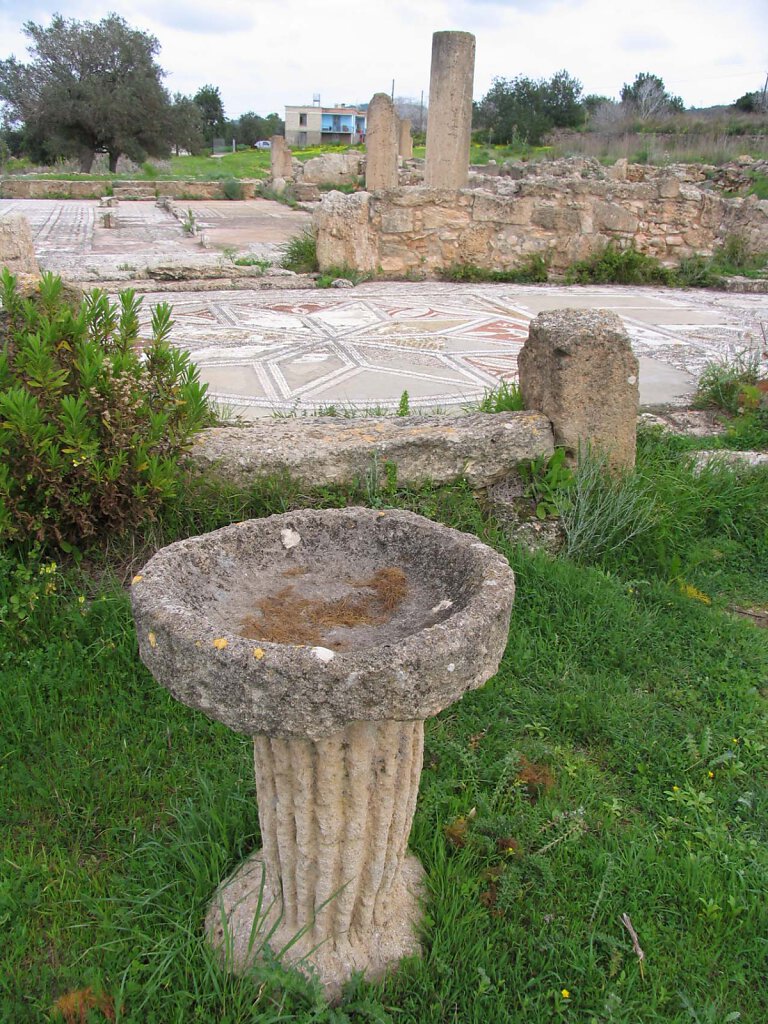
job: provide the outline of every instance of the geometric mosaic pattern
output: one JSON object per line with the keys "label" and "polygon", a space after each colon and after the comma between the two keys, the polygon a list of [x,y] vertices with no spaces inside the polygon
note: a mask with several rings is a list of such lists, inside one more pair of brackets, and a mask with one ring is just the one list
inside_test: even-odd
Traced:
{"label": "geometric mosaic pattern", "polygon": [[[688,374],[682,378],[689,394],[704,363],[745,346],[748,324],[739,305],[755,298],[750,321],[756,330],[760,317],[768,321],[768,296],[719,296],[719,306],[697,294],[625,288],[512,287],[501,285],[458,286],[428,281],[420,284],[368,283],[353,289],[320,291],[179,293],[172,296],[175,317],[174,342],[190,349],[213,396],[239,414],[249,418],[271,412],[314,411],[330,406],[364,405],[392,409],[406,389],[413,408],[450,408],[472,403],[502,379],[513,380],[517,377],[517,355],[527,336],[528,322],[542,309],[568,306],[612,308],[624,319],[636,353]],[[147,295],[147,306],[167,296]]]}
{"label": "geometric mosaic pattern", "polygon": [[[188,347],[218,400],[243,411],[308,409],[364,403],[394,408],[406,389],[413,407],[454,406],[472,402],[503,378],[515,379],[517,355],[527,336],[529,316],[518,312],[500,313],[497,304],[465,293],[453,300],[449,294],[429,302],[404,303],[397,298],[398,286],[366,285],[353,290],[270,293],[257,292],[174,294],[175,343]],[[162,298],[150,294],[147,305]]]}

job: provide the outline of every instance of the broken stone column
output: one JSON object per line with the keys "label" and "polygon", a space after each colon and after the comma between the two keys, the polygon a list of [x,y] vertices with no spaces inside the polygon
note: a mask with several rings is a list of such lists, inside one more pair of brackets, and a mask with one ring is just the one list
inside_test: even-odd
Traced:
{"label": "broken stone column", "polygon": [[463,188],[468,182],[469,157],[471,137],[472,101],[475,52],[475,36],[466,32],[445,31],[433,33],[433,40],[426,147],[425,184],[430,187],[452,189]]}
{"label": "broken stone column", "polygon": [[411,131],[411,119],[398,119],[399,136],[398,147],[399,156],[404,160],[411,159],[413,155],[413,147]]}
{"label": "broken stone column", "polygon": [[13,275],[28,275],[39,276],[39,266],[35,255],[32,237],[28,221],[25,217],[16,214],[0,217],[0,268],[7,267]]}
{"label": "broken stone column", "polygon": [[292,156],[290,148],[288,147],[284,136],[273,136],[271,139],[271,172],[272,178],[293,179]]}
{"label": "broken stone column", "polygon": [[518,358],[521,391],[526,408],[543,412],[552,422],[556,445],[565,447],[572,455],[587,443],[606,454],[612,468],[631,468],[635,463],[637,413],[639,401],[638,364],[622,321],[616,314],[603,310],[560,309],[541,313],[530,324],[528,338]]}
{"label": "broken stone column", "polygon": [[366,167],[365,186],[367,191],[395,188],[398,184],[398,140],[397,119],[391,98],[385,93],[378,93],[373,96],[368,108],[366,138]]}

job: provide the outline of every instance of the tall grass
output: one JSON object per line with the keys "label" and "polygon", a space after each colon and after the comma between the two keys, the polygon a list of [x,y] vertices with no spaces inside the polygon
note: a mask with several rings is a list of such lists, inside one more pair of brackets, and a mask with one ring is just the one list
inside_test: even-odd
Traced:
{"label": "tall grass", "polygon": [[655,164],[678,163],[701,163],[717,165],[728,162],[743,154],[759,158],[768,158],[768,132],[755,136],[730,135],[719,129],[692,134],[623,132],[619,134],[606,132],[587,132],[553,136],[550,152],[553,159],[576,155],[594,158],[606,163],[613,163],[620,158],[631,162]]}

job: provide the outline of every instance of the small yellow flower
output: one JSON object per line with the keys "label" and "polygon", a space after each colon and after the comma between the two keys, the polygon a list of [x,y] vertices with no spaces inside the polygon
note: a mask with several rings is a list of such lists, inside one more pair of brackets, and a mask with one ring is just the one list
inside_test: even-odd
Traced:
{"label": "small yellow flower", "polygon": [[81,605],[85,603],[85,596],[83,595],[79,595],[78,598],[78,603]]}
{"label": "small yellow flower", "polygon": [[711,779],[715,778],[714,777],[714,772],[710,770],[709,772],[708,770],[708,777]]}
{"label": "small yellow flower", "polygon": [[679,580],[679,588],[684,595],[707,605],[711,605],[712,601],[710,597],[692,585]]}
{"label": "small yellow flower", "polygon": [[253,655],[257,660],[261,660],[264,656],[264,651],[260,648],[255,648],[253,651]]}
{"label": "small yellow flower", "polygon": [[673,785],[672,790],[674,792],[679,792],[679,788],[677,785]]}
{"label": "small yellow flower", "polygon": [[134,585],[142,581],[143,577],[142,575],[138,574],[133,577],[132,581],[132,585]]}
{"label": "small yellow flower", "polygon": [[228,639],[221,637],[223,638],[217,638],[213,640],[213,645],[217,650],[221,650],[225,648],[228,644]]}
{"label": "small yellow flower", "polygon": [[739,739],[736,737],[734,737],[733,736],[732,741],[734,744],[738,744],[739,743]]}
{"label": "small yellow flower", "polygon": [[562,998],[566,1000],[570,998],[570,991],[565,988],[561,990],[561,994]]}

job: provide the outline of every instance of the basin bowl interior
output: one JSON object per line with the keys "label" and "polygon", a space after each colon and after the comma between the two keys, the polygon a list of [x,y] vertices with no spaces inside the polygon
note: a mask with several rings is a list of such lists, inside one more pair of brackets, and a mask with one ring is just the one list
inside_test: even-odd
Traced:
{"label": "basin bowl interior", "polygon": [[393,530],[393,518],[374,513],[362,519],[349,517],[326,518],[308,514],[294,517],[292,525],[270,519],[256,521],[202,538],[184,552],[184,601],[191,612],[208,620],[214,629],[233,633],[256,642],[323,647],[337,651],[361,650],[382,643],[394,643],[444,620],[464,608],[483,577],[482,562],[468,545],[446,546],[445,534],[426,523]]}

